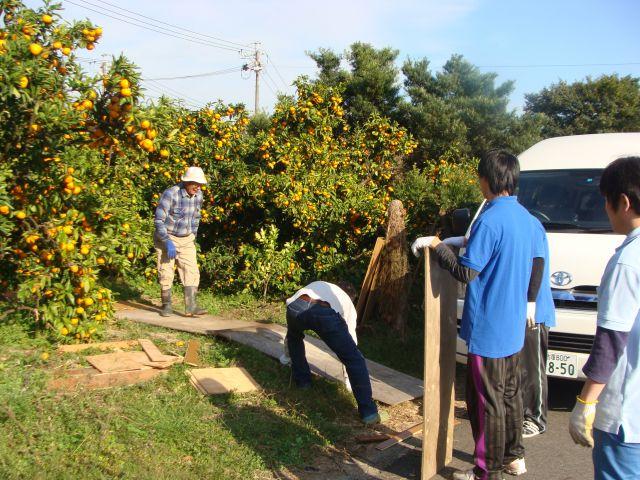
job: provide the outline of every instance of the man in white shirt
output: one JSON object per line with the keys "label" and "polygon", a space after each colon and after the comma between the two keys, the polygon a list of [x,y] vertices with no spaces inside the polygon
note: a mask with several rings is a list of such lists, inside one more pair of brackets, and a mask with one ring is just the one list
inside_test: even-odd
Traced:
{"label": "man in white shirt", "polygon": [[[365,359],[357,347],[356,326],[357,313],[352,298],[356,296],[353,287],[347,284],[342,284],[343,288],[329,282],[315,281],[298,291],[286,301],[287,307],[287,323],[288,329],[286,341],[291,362],[293,379],[297,387],[305,389],[311,387],[311,372],[305,355],[304,330],[313,330],[332,349],[346,368],[352,391],[356,400],[360,416],[363,422],[368,425],[379,423],[381,419],[372,396],[371,384]],[[344,290],[350,290],[351,296]]]}
{"label": "man in white shirt", "polygon": [[572,413],[569,428],[571,436],[576,443],[593,447],[595,480],[640,479],[640,380],[640,157],[628,157],[616,160],[605,169],[600,179],[600,190],[606,199],[605,208],[614,232],[627,235],[624,242],[619,246],[607,265],[598,290],[598,313],[596,334],[590,356],[583,369],[587,379]]}

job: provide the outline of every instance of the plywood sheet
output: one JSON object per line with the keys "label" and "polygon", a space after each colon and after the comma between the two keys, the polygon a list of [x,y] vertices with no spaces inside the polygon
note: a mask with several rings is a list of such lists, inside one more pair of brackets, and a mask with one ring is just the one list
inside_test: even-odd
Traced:
{"label": "plywood sheet", "polygon": [[421,422],[406,429],[398,433],[388,434],[390,438],[387,440],[376,446],[376,449],[382,451],[387,449],[396,444],[401,442],[422,431],[423,429],[423,423]]}
{"label": "plywood sheet", "polygon": [[52,390],[72,390],[78,388],[95,389],[116,387],[136,384],[150,380],[166,373],[166,370],[154,369],[150,367],[142,367],[145,369],[122,372],[100,373],[91,373],[62,376],[52,379],[48,384],[48,388]]}
{"label": "plywood sheet", "polygon": [[58,351],[63,353],[78,352],[90,349],[108,350],[123,349],[134,347],[138,345],[138,340],[127,340],[123,341],[117,341],[70,345],[62,345],[58,347]]}
{"label": "plywood sheet", "polygon": [[189,371],[190,376],[197,382],[208,395],[221,394],[233,392],[240,393],[244,393],[254,391],[260,388],[260,387],[246,370],[240,367],[231,367],[227,368],[211,368],[193,369]]}
{"label": "plywood sheet", "polygon": [[103,373],[137,370],[143,369],[146,363],[151,361],[145,352],[116,352],[105,354],[87,356],[86,359],[90,364]]}

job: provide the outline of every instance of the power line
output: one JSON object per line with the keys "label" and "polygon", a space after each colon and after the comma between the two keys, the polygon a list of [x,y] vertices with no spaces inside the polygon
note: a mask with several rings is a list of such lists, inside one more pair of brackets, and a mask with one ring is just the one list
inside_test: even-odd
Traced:
{"label": "power line", "polygon": [[163,77],[159,78],[147,79],[148,80],[160,80],[164,81],[169,80],[176,80],[181,79],[198,78],[212,76],[225,74],[239,72],[243,69],[240,67],[231,67],[226,69],[216,71],[190,75],[171,77]]}
{"label": "power line", "polygon": [[249,45],[226,40],[216,37],[210,35],[204,34],[182,27],[175,25],[159,20],[150,17],[119,6],[108,2],[104,0],[98,0],[100,2],[133,14],[140,17],[145,18],[154,22],[173,27],[174,28],[195,34],[199,36],[210,38],[214,40],[222,42],[241,47],[246,47]]}
{"label": "power line", "polygon": [[[268,75],[265,77],[263,77],[264,81],[264,83],[274,95],[275,96],[277,97],[277,92],[276,92],[278,89],[275,83],[272,78],[268,73],[267,70],[262,70]],[[269,83],[272,82],[272,85]],[[270,79],[270,81],[267,80]]]}
{"label": "power line", "polygon": [[[71,0],[64,0],[68,3],[91,11],[110,18],[135,26],[141,28],[145,29],[171,37],[190,42],[206,46],[237,52],[239,52],[241,49],[218,45],[213,43],[200,40],[182,33],[175,34],[149,27],[120,18],[114,16],[92,8],[86,5],[75,2]],[[134,19],[136,22],[147,23],[136,19]],[[117,13],[115,14],[123,16],[122,14]]]}
{"label": "power line", "polygon": [[266,55],[266,56],[269,62],[274,68],[282,83],[285,87],[285,90],[289,88],[289,86],[280,73],[280,72],[275,64],[267,52]]}
{"label": "power line", "polygon": [[[160,89],[164,92],[167,91],[183,99],[188,100],[199,107],[207,103],[189,96],[173,88],[169,87],[154,80],[148,79],[142,79],[142,81],[146,83],[150,87],[155,87],[156,89]],[[152,82],[150,86],[148,82]]]}
{"label": "power line", "polygon": [[626,63],[595,63],[573,64],[534,64],[512,65],[480,65],[476,68],[543,68],[571,67],[580,67],[603,66],[625,66],[640,65],[640,62],[628,62]]}
{"label": "power line", "polygon": [[[85,0],[82,4],[86,3],[96,8],[107,11],[116,15],[153,27],[162,29],[189,39],[194,40],[197,42],[204,42],[218,48],[234,51],[238,51],[240,49],[231,47],[228,45],[223,45],[200,38],[174,30],[135,18],[119,12],[119,11],[111,9],[102,5],[91,2],[92,1]],[[137,25],[143,28],[148,28],[141,25]],[[102,15],[106,15],[103,11]],[[84,8],[90,8],[85,6],[84,6]],[[123,21],[125,20],[119,19]]]}

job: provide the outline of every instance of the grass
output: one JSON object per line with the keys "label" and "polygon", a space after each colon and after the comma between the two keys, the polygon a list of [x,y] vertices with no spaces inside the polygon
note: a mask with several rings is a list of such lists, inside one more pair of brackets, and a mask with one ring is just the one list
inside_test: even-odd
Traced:
{"label": "grass", "polygon": [[[208,366],[244,366],[264,389],[253,394],[204,397],[189,384],[182,365],[173,366],[168,375],[140,385],[92,391],[51,392],[45,386],[56,370],[88,365],[83,358],[92,351],[75,354],[57,354],[44,336],[30,331],[21,323],[0,323],[0,457],[0,478],[64,479],[81,477],[86,479],[119,478],[225,479],[274,478],[273,473],[283,467],[300,466],[313,461],[316,453],[340,443],[360,427],[353,397],[340,385],[316,377],[312,391],[300,391],[291,386],[289,369],[251,348],[212,337],[197,336],[202,344],[201,356]],[[382,327],[360,334],[360,346],[367,357],[416,376],[422,377],[422,345],[421,315],[418,308],[405,344]],[[211,313],[251,320],[267,320],[284,323],[284,304],[258,301],[248,295],[220,296],[204,291],[200,297],[201,302]],[[184,353],[184,346],[177,346],[196,336],[130,322],[118,322],[108,330],[105,340],[150,337],[163,352]],[[157,298],[160,293],[153,284],[135,288],[118,286],[120,299]],[[174,298],[181,299],[180,289],[176,289]],[[51,356],[45,360],[40,356],[46,352]]]}

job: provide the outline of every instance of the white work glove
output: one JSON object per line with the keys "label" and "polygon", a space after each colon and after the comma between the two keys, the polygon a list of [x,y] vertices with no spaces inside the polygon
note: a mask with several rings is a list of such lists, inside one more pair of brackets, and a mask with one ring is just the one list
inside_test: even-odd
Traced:
{"label": "white work glove", "polygon": [[287,366],[291,364],[291,360],[289,356],[288,346],[286,338],[285,339],[283,347],[283,353],[279,358],[280,363],[285,366]]}
{"label": "white work glove", "polygon": [[593,425],[595,417],[597,401],[593,402],[585,402],[577,396],[577,401],[571,415],[569,426],[569,432],[573,440],[576,444],[588,447],[593,447],[594,443],[593,436]]}
{"label": "white work glove", "polygon": [[458,236],[456,237],[450,237],[443,240],[443,244],[444,243],[452,247],[461,248],[465,246],[466,242],[466,237],[462,236]]}
{"label": "white work glove", "polygon": [[428,236],[426,237],[420,237],[416,239],[413,243],[411,247],[412,253],[413,251],[414,256],[419,257],[419,250],[426,248],[433,242],[435,236]]}
{"label": "white work glove", "polygon": [[535,315],[536,313],[536,302],[527,302],[526,316],[527,324],[528,328],[532,329],[536,327]]}

